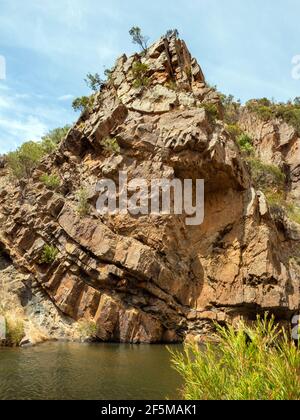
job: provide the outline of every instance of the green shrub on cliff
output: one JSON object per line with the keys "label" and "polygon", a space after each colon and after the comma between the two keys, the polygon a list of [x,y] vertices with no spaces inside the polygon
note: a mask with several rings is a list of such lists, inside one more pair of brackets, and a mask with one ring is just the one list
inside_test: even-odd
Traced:
{"label": "green shrub on cliff", "polygon": [[187,345],[184,353],[171,351],[173,366],[184,379],[183,398],[189,400],[300,400],[300,351],[275,324],[273,319],[269,321],[266,316],[264,320],[258,319],[256,324],[250,327],[242,323],[237,331],[232,326],[224,327],[217,327],[217,335],[218,345],[205,344],[204,348],[194,345]]}
{"label": "green shrub on cliff", "polygon": [[37,142],[29,141],[24,143],[15,151],[8,153],[6,157],[6,161],[12,175],[16,178],[20,179],[26,177],[26,178],[30,177],[32,171],[39,163],[43,157],[53,153],[69,131],[70,126],[66,125],[65,127],[59,128],[52,130],[44,136],[42,137],[41,141]]}
{"label": "green shrub on cliff", "polygon": [[59,253],[58,249],[55,247],[51,245],[44,245],[42,256],[40,262],[42,264],[49,264],[53,263],[56,259]]}
{"label": "green shrub on cliff", "polygon": [[105,80],[104,82],[100,77],[98,73],[93,74],[89,73],[88,73],[86,77],[85,81],[88,87],[96,93],[98,91],[100,91],[105,84]]}
{"label": "green shrub on cliff", "polygon": [[112,138],[108,137],[109,138],[104,139],[101,143],[105,151],[111,154],[119,154],[121,150],[117,140],[116,138]]}
{"label": "green shrub on cliff", "polygon": [[42,138],[42,146],[45,153],[45,154],[49,154],[55,151],[61,142],[66,136],[71,127],[67,125],[61,128],[57,128],[52,130],[43,137]]}
{"label": "green shrub on cliff", "polygon": [[251,138],[251,137],[244,133],[238,136],[237,141],[242,152],[249,155],[254,151],[253,142]]}
{"label": "green shrub on cliff", "polygon": [[241,104],[240,100],[236,100],[233,95],[228,95],[220,94],[221,100],[224,110],[224,122],[229,125],[235,125],[238,123]]}
{"label": "green shrub on cliff", "polygon": [[148,71],[149,69],[147,65],[138,61],[132,65],[132,73],[134,80],[133,85],[135,88],[146,87],[150,84],[150,80],[147,76]]}
{"label": "green shrub on cliff", "polygon": [[266,164],[256,158],[248,158],[247,161],[250,167],[253,181],[255,188],[264,192],[273,191],[284,191],[285,183],[285,176],[281,169],[278,166],[270,164]]}
{"label": "green shrub on cliff", "polygon": [[242,130],[241,129],[238,125],[239,124],[227,124],[226,128],[229,134],[236,139],[238,139],[236,138],[242,134]]}
{"label": "green shrub on cliff", "polygon": [[79,97],[74,100],[72,104],[74,111],[79,111],[82,113],[87,111],[87,112],[91,111],[92,108],[94,104],[94,97],[93,95],[91,96],[85,96]]}
{"label": "green shrub on cliff", "polygon": [[31,141],[29,141],[20,146],[16,151],[8,153],[7,158],[7,162],[8,166],[12,173],[16,178],[20,179],[24,177],[29,177],[32,171],[37,165],[45,154],[45,151],[43,147],[42,143],[38,143]]}
{"label": "green shrub on cliff", "polygon": [[280,119],[284,121],[294,127],[297,132],[300,133],[300,107],[299,98],[295,98],[294,102],[290,101],[286,103],[276,103],[267,99],[268,98],[259,99],[248,101],[246,105],[249,110],[256,113],[262,120],[267,121],[276,118]]}
{"label": "green shrub on cliff", "polygon": [[291,220],[297,223],[300,223],[300,209],[292,203],[287,203],[286,198],[285,186],[286,180],[285,175],[278,166],[264,163],[256,158],[248,158],[247,161],[251,171],[254,187],[258,190],[262,191],[265,195],[270,208],[272,216],[283,215],[287,217]]}
{"label": "green shrub on cliff", "polygon": [[77,324],[76,332],[79,339],[79,340],[84,342],[88,341],[92,341],[96,339],[97,335],[97,325],[95,321],[94,320],[86,319],[81,319]]}
{"label": "green shrub on cliff", "polygon": [[44,183],[46,187],[52,190],[53,190],[57,189],[60,185],[60,179],[57,175],[53,175],[43,174],[40,179]]}
{"label": "green shrub on cliff", "polygon": [[212,103],[205,103],[201,104],[201,107],[205,109],[206,112],[211,123],[215,123],[216,121],[219,117],[219,111],[217,105]]}
{"label": "green shrub on cliff", "polygon": [[286,210],[288,218],[295,223],[300,224],[300,207],[298,206],[294,203],[285,203],[286,206]]}
{"label": "green shrub on cliff", "polygon": [[84,217],[88,215],[90,211],[90,206],[88,200],[89,195],[87,190],[86,188],[82,188],[76,193],[77,205],[77,213],[81,216],[79,217]]}

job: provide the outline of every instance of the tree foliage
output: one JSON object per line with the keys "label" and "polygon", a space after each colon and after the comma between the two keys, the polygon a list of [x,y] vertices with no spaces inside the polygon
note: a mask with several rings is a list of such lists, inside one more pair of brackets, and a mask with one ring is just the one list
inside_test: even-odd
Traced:
{"label": "tree foliage", "polygon": [[149,37],[143,35],[141,29],[137,26],[135,26],[130,29],[129,33],[132,38],[132,42],[140,47],[143,52],[146,52],[148,48],[148,45]]}
{"label": "tree foliage", "polygon": [[226,95],[222,94],[221,97],[221,101],[224,108],[224,120],[226,124],[233,125],[237,124],[237,123],[239,119],[239,112],[241,107],[241,103],[240,100],[236,100],[233,95]]}
{"label": "tree foliage", "polygon": [[33,170],[37,165],[45,154],[45,151],[41,143],[37,143],[32,141],[29,141],[20,146],[16,151],[8,153],[7,158],[8,167],[9,167],[12,173],[16,178],[20,179],[24,177],[28,178]]}
{"label": "tree foliage", "polygon": [[24,143],[15,151],[8,153],[6,157],[6,162],[13,176],[19,179],[24,177],[27,178],[31,175],[32,170],[37,166],[44,156],[53,153],[69,131],[70,127],[68,125],[64,127],[55,129],[43,136],[40,142],[29,141]]}
{"label": "tree foliage", "polygon": [[165,36],[167,39],[171,39],[169,38],[175,37],[177,40],[179,36],[179,33],[178,29],[174,28],[176,29],[170,29],[166,32]]}
{"label": "tree foliage", "polygon": [[98,73],[93,74],[89,73],[88,73],[86,77],[85,81],[87,85],[92,91],[96,92],[101,90],[105,84],[105,81],[101,79],[101,78]]}
{"label": "tree foliage", "polygon": [[242,152],[248,155],[249,155],[254,151],[253,142],[252,138],[248,135],[244,133],[243,133],[238,136],[237,141],[239,145]]}
{"label": "tree foliage", "polygon": [[264,121],[269,121],[273,119],[279,119],[294,127],[296,131],[300,134],[300,98],[296,97],[293,101],[289,101],[286,103],[275,103],[275,101],[266,98],[251,100],[247,102],[246,106],[250,111],[254,112]]}
{"label": "tree foliage", "polygon": [[42,138],[42,145],[44,150],[46,154],[49,154],[56,150],[57,147],[66,136],[69,131],[71,127],[71,126],[67,125],[66,126],[52,130]]}
{"label": "tree foliage", "polygon": [[145,87],[149,85],[150,81],[148,77],[147,76],[149,69],[147,65],[138,61],[136,61],[132,66],[132,74],[134,79],[133,86],[136,88]]}
{"label": "tree foliage", "polygon": [[93,107],[94,101],[94,97],[93,95],[91,96],[85,96],[79,97],[74,100],[72,104],[72,106],[75,112],[79,111],[82,113],[88,111]]}

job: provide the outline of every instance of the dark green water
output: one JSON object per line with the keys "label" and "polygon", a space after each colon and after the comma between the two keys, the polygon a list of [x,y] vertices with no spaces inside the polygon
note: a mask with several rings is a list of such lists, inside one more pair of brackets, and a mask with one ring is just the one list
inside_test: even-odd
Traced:
{"label": "dark green water", "polygon": [[180,397],[177,390],[180,386],[180,379],[175,371],[170,367],[170,358],[165,346],[138,346],[105,344],[93,345],[88,345],[57,343],[51,343],[32,348],[22,349],[0,349],[0,399],[90,399],[94,400],[113,399],[144,399],[148,400]]}

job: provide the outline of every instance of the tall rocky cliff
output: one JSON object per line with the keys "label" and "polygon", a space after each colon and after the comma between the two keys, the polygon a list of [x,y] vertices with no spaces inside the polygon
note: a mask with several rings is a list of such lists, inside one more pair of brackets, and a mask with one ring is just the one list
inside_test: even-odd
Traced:
{"label": "tall rocky cliff", "polygon": [[[227,130],[222,118],[222,105],[218,94],[206,84],[201,68],[191,56],[184,42],[173,37],[160,39],[143,55],[123,56],[117,60],[108,82],[96,96],[93,106],[83,114],[54,154],[44,159],[29,179],[16,185],[8,185],[3,171],[0,192],[0,246],[13,263],[16,271],[24,274],[30,295],[24,304],[30,306],[38,293],[40,304],[47,302],[58,317],[69,320],[94,319],[97,325],[97,336],[100,340],[136,343],[176,342],[191,336],[202,336],[210,332],[213,322],[234,322],[241,317],[251,320],[266,311],[273,313],[279,321],[288,320],[299,308],[299,267],[293,258],[299,256],[299,228],[295,225],[281,229],[271,215],[264,195],[253,188],[250,174],[236,141]],[[97,196],[95,186],[100,179],[109,178],[118,183],[118,171],[127,171],[130,179],[205,179],[205,217],[202,226],[187,226],[184,216],[152,216],[123,214],[100,216],[95,207]],[[255,139],[256,152],[268,161],[284,163],[289,172],[291,191],[295,200],[300,200],[299,177],[299,139],[289,126],[265,125],[246,112],[240,118],[240,123]],[[77,212],[76,192],[86,188],[91,211],[83,216]],[[40,179],[43,173],[59,173],[61,187],[55,192],[47,189]],[[41,264],[41,255],[46,244],[55,246],[60,253],[52,264]],[[107,139],[116,139],[121,153],[113,153],[103,146]],[[137,75],[133,70],[136,62],[144,63],[144,74]],[[218,109],[219,118],[214,118],[210,109]],[[137,84],[136,77],[145,78]]]}

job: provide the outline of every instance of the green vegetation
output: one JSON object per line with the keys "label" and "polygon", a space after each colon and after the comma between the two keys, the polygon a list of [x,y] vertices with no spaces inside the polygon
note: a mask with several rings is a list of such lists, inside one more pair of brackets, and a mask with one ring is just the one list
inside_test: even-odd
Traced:
{"label": "green vegetation", "polygon": [[94,95],[90,95],[92,96],[85,96],[79,97],[74,100],[72,104],[74,111],[79,111],[82,113],[91,111],[94,105]]}
{"label": "green vegetation", "polygon": [[109,84],[112,84],[113,78],[112,79],[113,73],[113,71],[109,69],[105,69],[104,72],[105,75]]}
{"label": "green vegetation", "polygon": [[203,108],[204,108],[208,116],[210,121],[213,123],[217,122],[216,121],[219,117],[219,111],[217,105],[212,103],[204,103],[200,106]]}
{"label": "green vegetation", "polygon": [[251,137],[244,133],[238,136],[237,141],[242,152],[248,155],[251,155],[253,152],[254,151],[253,142],[251,138]]}
{"label": "green vegetation", "polygon": [[98,91],[100,91],[105,84],[105,80],[104,82],[100,77],[98,73],[93,74],[89,73],[88,73],[85,80],[86,83],[89,88],[96,93]]}
{"label": "green vegetation", "polygon": [[179,33],[178,29],[174,28],[176,29],[171,29],[167,30],[166,35],[165,33],[165,38],[169,39],[173,37],[175,37],[177,40],[179,37]]}
{"label": "green vegetation", "polygon": [[142,52],[146,52],[148,48],[148,43],[149,39],[148,37],[143,35],[141,29],[137,26],[135,26],[130,29],[129,33],[132,39],[132,42],[137,45],[141,48]]}
{"label": "green vegetation", "polygon": [[6,158],[8,166],[12,175],[18,179],[25,178],[23,177],[29,178],[33,169],[35,169],[43,157],[54,152],[57,148],[60,142],[63,140],[70,128],[69,126],[65,126],[65,127],[52,130],[42,138],[40,142],[35,142],[31,141],[23,143],[16,151],[8,153]]}
{"label": "green vegetation", "polygon": [[222,104],[224,108],[224,122],[229,125],[236,125],[238,121],[241,104],[240,100],[235,100],[234,96],[232,95],[228,95],[220,94]]}
{"label": "green vegetation", "polygon": [[6,327],[7,341],[7,345],[10,346],[14,347],[19,346],[25,334],[24,327],[24,321],[22,317],[13,315],[14,314],[10,314],[6,316]]}
{"label": "green vegetation", "polygon": [[150,84],[150,80],[147,76],[148,71],[149,69],[147,65],[138,61],[132,65],[132,73],[134,80],[133,85],[135,88],[146,87]]}
{"label": "green vegetation", "polygon": [[246,105],[249,110],[256,113],[262,120],[267,121],[276,118],[280,119],[284,121],[294,127],[297,132],[300,133],[300,105],[299,98],[295,98],[295,101],[290,101],[286,103],[276,103],[266,98],[261,98],[263,99],[259,99],[248,101]]}
{"label": "green vegetation", "polygon": [[44,245],[42,256],[40,262],[42,264],[49,264],[53,263],[56,259],[59,253],[58,249],[51,245]]}
{"label": "green vegetation", "polygon": [[90,206],[88,200],[89,195],[87,189],[83,188],[82,188],[77,192],[76,196],[77,202],[77,210],[78,214],[82,217],[84,217],[88,215],[90,211]]}
{"label": "green vegetation", "polygon": [[284,191],[285,183],[285,176],[281,169],[278,166],[264,163],[258,159],[254,158],[248,158],[247,161],[251,169],[252,178],[254,182],[254,186],[258,189],[264,192],[272,191],[276,191],[280,192]]}
{"label": "green vegetation", "polygon": [[193,79],[192,78],[192,68],[190,67],[188,67],[184,69],[186,75],[189,80]]}
{"label": "green vegetation", "polygon": [[20,281],[10,279],[8,280],[4,278],[0,278],[0,315],[4,317],[6,322],[6,346],[18,346],[23,338],[25,334],[24,333],[24,313],[20,306],[19,300],[16,293],[14,292],[15,286]]}
{"label": "green vegetation", "polygon": [[20,146],[16,151],[8,153],[7,160],[8,166],[10,170],[14,177],[20,179],[24,177],[28,178],[33,170],[38,164],[41,160],[45,154],[42,144],[31,141],[29,141]]}
{"label": "green vegetation", "polygon": [[286,210],[288,218],[295,223],[300,224],[300,207],[293,203],[285,203]]}
{"label": "green vegetation", "polygon": [[91,341],[96,339],[97,335],[97,325],[94,320],[86,319],[82,319],[77,324],[77,326],[76,330],[78,336],[81,341]]}
{"label": "green vegetation", "polygon": [[228,133],[236,140],[239,136],[243,134],[243,132],[239,126],[237,125],[239,124],[227,124],[226,128],[227,128]]}
{"label": "green vegetation", "polygon": [[286,206],[287,204],[285,200],[285,176],[279,167],[261,162],[260,160],[252,157],[246,159],[251,169],[252,178],[254,185],[256,189],[262,191],[265,195],[269,204],[271,212],[274,215],[282,213],[286,213]]}
{"label": "green vegetation", "polygon": [[168,80],[170,81],[167,81],[165,86],[169,89],[175,91],[179,90],[178,89],[178,87],[176,81],[172,79]]}
{"label": "green vegetation", "polygon": [[191,400],[300,400],[300,351],[275,324],[274,319],[268,320],[266,315],[264,320],[258,319],[255,325],[251,327],[242,322],[237,330],[230,326],[226,327],[217,326],[217,333],[218,345],[206,344],[203,349],[195,345],[187,345],[184,353],[171,351],[173,365],[183,378],[185,383],[183,393],[184,399]]}
{"label": "green vegetation", "polygon": [[56,175],[51,175],[45,174],[41,176],[40,180],[44,183],[46,187],[53,190],[57,189],[60,185],[60,178]]}
{"label": "green vegetation", "polygon": [[49,154],[53,153],[61,142],[66,136],[71,127],[67,125],[61,128],[57,128],[51,131],[43,137],[42,138],[42,146],[44,150],[45,154]]}
{"label": "green vegetation", "polygon": [[[82,113],[82,114],[86,112],[91,112],[94,106],[95,102],[95,96],[97,92],[102,90],[102,88],[106,85],[106,81],[101,79],[98,73],[92,74],[88,73],[85,79],[87,85],[93,92],[92,96],[84,96],[75,98],[72,104],[73,109],[76,113],[78,111]],[[108,79],[108,82],[110,82],[112,73],[110,70],[106,69],[104,72]]]}
{"label": "green vegetation", "polygon": [[108,137],[109,138],[104,139],[101,143],[105,151],[111,154],[120,154],[121,150],[117,140],[116,138],[112,138]]}
{"label": "green vegetation", "polygon": [[277,166],[265,164],[259,160],[254,158],[248,158],[247,161],[250,167],[255,188],[262,191],[266,197],[272,214],[274,215],[279,214],[284,215],[295,223],[300,224],[300,207],[293,202],[289,202],[286,200],[285,187],[285,175]]}

